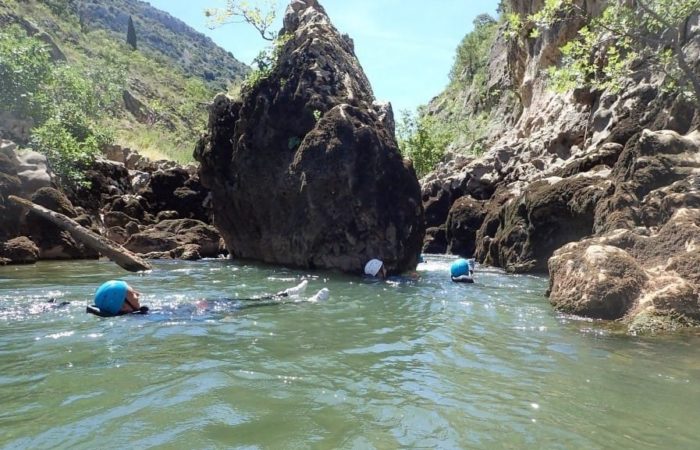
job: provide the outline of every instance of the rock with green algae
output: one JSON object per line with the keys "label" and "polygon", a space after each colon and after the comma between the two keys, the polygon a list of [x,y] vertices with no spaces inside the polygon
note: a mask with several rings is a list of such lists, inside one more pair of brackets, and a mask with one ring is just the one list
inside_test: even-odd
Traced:
{"label": "rock with green algae", "polygon": [[652,309],[649,309],[637,314],[632,318],[627,328],[629,334],[638,335],[649,335],[671,333],[687,328],[700,326],[700,321],[688,317],[683,315],[672,313],[671,314],[659,312]]}

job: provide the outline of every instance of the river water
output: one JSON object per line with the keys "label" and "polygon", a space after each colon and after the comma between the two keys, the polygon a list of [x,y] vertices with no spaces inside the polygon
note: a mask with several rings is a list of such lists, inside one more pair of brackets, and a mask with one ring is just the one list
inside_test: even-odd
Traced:
{"label": "river water", "polygon": [[[430,255],[418,269],[419,279],[378,282],[327,272],[308,272],[224,260],[156,262],[150,274],[128,274],[109,261],[43,262],[35,265],[0,267],[0,448],[71,449],[119,448],[374,449],[416,448],[457,449],[700,449],[700,336],[696,333],[651,337],[627,336],[606,324],[557,315],[543,296],[548,283],[544,277],[507,275],[495,269],[478,268],[475,285],[451,283],[447,274],[451,258]],[[102,319],[85,313],[85,306],[100,283],[112,278],[122,278],[142,291],[141,303],[151,306],[152,314]],[[264,296],[293,286],[303,279],[309,280],[305,295],[281,302],[199,301],[204,298]],[[330,299],[317,302],[304,301],[323,286],[330,290]],[[46,302],[51,298],[72,303],[58,308]]]}

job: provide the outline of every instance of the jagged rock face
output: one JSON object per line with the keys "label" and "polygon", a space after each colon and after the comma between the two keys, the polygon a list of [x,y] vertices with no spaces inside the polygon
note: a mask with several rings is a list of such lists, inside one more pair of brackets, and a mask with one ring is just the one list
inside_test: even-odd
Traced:
{"label": "jagged rock face", "polygon": [[547,260],[556,249],[569,242],[583,238],[592,232],[596,204],[611,193],[612,183],[604,178],[605,172],[592,172],[564,179],[554,177],[532,183],[519,194],[513,195],[491,214],[481,227],[477,249],[477,257],[486,263],[501,266],[512,272],[546,271]]}
{"label": "jagged rock face", "polygon": [[[597,236],[560,248],[549,261],[550,279],[550,300],[558,309],[586,316],[626,320],[631,332],[670,329],[686,323],[668,325],[669,321],[679,317],[697,321],[700,317],[700,207],[700,133],[696,131],[683,136],[668,130],[654,132],[646,130],[629,141],[625,150],[630,156],[622,156],[615,167],[615,191],[596,207],[594,229]],[[589,257],[592,252],[606,257],[597,259],[597,267],[593,267]],[[594,269],[602,275],[591,276],[584,273]]]}
{"label": "jagged rock face", "polygon": [[[611,176],[615,182],[615,190],[613,194],[598,205],[596,210],[594,230],[599,233],[620,228],[632,228],[639,225],[654,226],[662,225],[671,216],[675,209],[697,205],[697,189],[694,185],[700,163],[700,131],[695,131],[684,136],[669,130],[656,131],[645,130],[629,140]],[[668,197],[662,204],[662,197]],[[658,203],[652,200],[658,199]]]}
{"label": "jagged rock face", "polygon": [[448,243],[447,252],[470,258],[474,256],[475,251],[476,233],[480,228],[486,215],[485,201],[476,200],[469,196],[463,196],[454,203],[450,209],[446,223],[446,236]]}
{"label": "jagged rock face", "polygon": [[[448,161],[422,180],[423,196],[432,231],[430,244],[434,249],[438,230],[446,230],[445,209],[457,206],[467,194],[479,199],[462,184],[467,179],[473,188],[479,183],[493,187],[484,207],[486,213],[476,237],[451,235],[450,247],[468,248],[475,238],[477,260],[515,272],[550,271],[553,303],[561,310],[586,316],[629,320],[631,332],[646,328],[665,329],[664,319],[682,316],[693,322],[698,319],[696,270],[688,269],[697,265],[697,223],[685,220],[685,228],[668,225],[683,210],[694,216],[700,208],[700,111],[685,97],[662,90],[663,71],[650,71],[650,64],[639,64],[630,78],[623,81],[619,92],[597,91],[581,88],[564,95],[548,88],[543,71],[550,65],[560,63],[560,45],[575,35],[582,24],[573,14],[532,38],[527,23],[520,40],[497,39],[492,51],[487,86],[515,91],[520,102],[519,116],[513,121],[495,119],[490,125],[489,150],[482,156],[463,165]],[[689,42],[683,49],[687,60],[693,62],[696,74],[700,75],[700,15],[694,14],[686,25]],[[541,9],[545,1],[509,0],[510,11],[524,16]],[[608,3],[601,0],[574,0],[575,5],[595,18]],[[674,273],[649,273],[648,263],[658,264],[672,257]],[[497,110],[507,110],[509,99],[500,96]],[[605,274],[597,273],[595,264],[602,264]],[[670,245],[675,241],[686,243],[686,247]],[[637,308],[646,302],[654,308]],[[624,236],[620,241],[609,236]]]}
{"label": "jagged rock face", "polygon": [[392,112],[376,104],[368,81],[355,57],[351,41],[337,32],[321,6],[314,0],[294,0],[285,14],[283,33],[291,37],[282,50],[277,66],[271,75],[245,94],[242,102],[234,102],[222,96],[216,98],[211,110],[209,134],[198,145],[194,155],[201,162],[200,175],[203,184],[211,189],[216,223],[232,256],[302,267],[338,269],[349,272],[360,272],[369,258],[382,258],[390,272],[400,272],[415,267],[424,234],[420,189],[412,167],[402,160],[395,142]]}

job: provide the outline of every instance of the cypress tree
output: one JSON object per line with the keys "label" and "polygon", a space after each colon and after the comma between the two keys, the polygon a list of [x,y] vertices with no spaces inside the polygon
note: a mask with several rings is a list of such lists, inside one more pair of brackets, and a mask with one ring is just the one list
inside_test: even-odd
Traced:
{"label": "cypress tree", "polygon": [[130,45],[133,50],[137,50],[137,42],[136,33],[133,21],[131,16],[130,15],[128,22],[127,38],[126,39],[127,44]]}

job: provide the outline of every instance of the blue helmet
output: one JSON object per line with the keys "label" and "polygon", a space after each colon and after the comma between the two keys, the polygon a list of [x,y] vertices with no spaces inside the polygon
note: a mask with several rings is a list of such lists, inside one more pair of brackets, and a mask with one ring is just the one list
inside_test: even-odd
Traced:
{"label": "blue helmet", "polygon": [[111,280],[110,281],[103,283],[96,292],[94,300],[95,305],[102,311],[107,313],[116,315],[121,309],[126,297],[128,286],[125,281]]}
{"label": "blue helmet", "polygon": [[450,271],[452,277],[457,277],[468,274],[469,270],[469,265],[467,260],[460,258],[455,261],[451,264]]}

